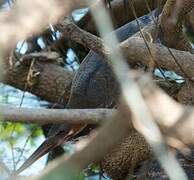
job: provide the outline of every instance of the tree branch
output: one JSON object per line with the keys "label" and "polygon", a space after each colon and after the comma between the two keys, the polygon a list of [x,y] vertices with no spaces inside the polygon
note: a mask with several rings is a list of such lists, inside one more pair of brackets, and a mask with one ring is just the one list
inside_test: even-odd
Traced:
{"label": "tree branch", "polygon": [[33,108],[16,108],[8,106],[2,106],[1,105],[0,110],[2,117],[2,121],[16,122],[27,123],[46,124],[53,123],[63,123],[67,122],[73,124],[101,124],[103,123],[115,113],[114,110],[108,109],[53,109]]}
{"label": "tree branch", "polygon": [[[3,70],[2,71],[3,76],[0,76],[0,81],[6,84],[13,86],[22,90],[28,91],[38,96],[45,100],[56,103],[64,105],[66,104],[69,98],[71,86],[71,83],[74,76],[74,72],[69,71],[58,65],[51,60],[45,58],[45,60],[41,60],[42,58],[40,57],[35,60],[34,69],[38,74],[39,75],[33,78],[34,83],[32,87],[28,86],[27,78],[28,74],[30,68],[28,63],[25,62],[29,62],[30,58],[30,57],[25,55],[23,58],[23,63],[19,63],[13,56],[12,60],[14,63],[12,67],[8,66],[5,65]],[[26,56],[26,61],[25,59]]]}

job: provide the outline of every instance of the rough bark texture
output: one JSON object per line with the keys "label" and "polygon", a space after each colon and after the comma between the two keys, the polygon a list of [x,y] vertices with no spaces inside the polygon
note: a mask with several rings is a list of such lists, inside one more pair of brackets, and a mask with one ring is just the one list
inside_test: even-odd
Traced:
{"label": "rough bark texture", "polygon": [[[36,70],[41,73],[35,78],[35,82],[33,86],[29,87],[27,86],[26,91],[28,91],[32,93],[45,100],[56,103],[62,104],[66,104],[69,98],[70,91],[72,79],[73,79],[74,73],[52,63],[46,62],[48,63],[36,61]],[[3,79],[1,76],[1,81],[7,84],[15,87],[22,90],[25,90],[25,85],[27,85],[27,79],[28,74],[29,70],[30,67],[25,65],[20,64],[19,66],[7,67],[5,66],[3,73]]]}
{"label": "rough bark texture", "polygon": [[139,163],[150,158],[151,156],[151,151],[148,146],[144,138],[138,133],[134,131],[129,133],[131,134],[127,137],[111,151],[105,156],[101,163],[101,166],[107,174],[108,175],[115,180],[124,179],[127,175],[132,176],[136,167],[140,164]]}
{"label": "rough bark texture", "polygon": [[[160,44],[147,43],[153,55],[154,59],[157,63],[159,67],[169,70],[172,70],[181,75],[184,77],[186,73],[188,77],[192,78],[194,74],[193,75],[194,61],[194,56],[190,53],[186,51],[180,51],[173,49],[171,49],[171,51],[176,59],[176,60],[180,66],[178,66],[174,59],[167,48],[167,47],[163,46]],[[147,47],[142,39],[130,39],[125,41],[120,44],[120,47],[122,50],[129,63],[135,63],[140,62],[145,65],[149,65],[150,60],[151,62],[150,55],[150,54],[147,48]],[[182,69],[179,69],[181,65]],[[183,68],[184,72],[182,70]]]}

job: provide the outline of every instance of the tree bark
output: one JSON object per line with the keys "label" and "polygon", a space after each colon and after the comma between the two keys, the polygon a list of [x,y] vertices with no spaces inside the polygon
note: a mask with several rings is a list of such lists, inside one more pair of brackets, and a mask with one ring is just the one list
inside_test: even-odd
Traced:
{"label": "tree bark", "polygon": [[36,83],[31,87],[26,87],[27,83],[28,85],[27,78],[29,71],[29,66],[28,66],[21,64],[18,66],[13,67],[9,67],[5,66],[3,70],[3,75],[0,80],[4,83],[12,86],[22,90],[28,91],[35,95],[36,95],[42,99],[46,100],[50,102],[56,103],[64,105],[66,104],[69,98],[71,86],[71,84],[74,74],[74,72],[69,71],[58,65],[51,63],[47,62],[43,62],[37,61],[36,64],[36,70],[41,73],[36,78]]}

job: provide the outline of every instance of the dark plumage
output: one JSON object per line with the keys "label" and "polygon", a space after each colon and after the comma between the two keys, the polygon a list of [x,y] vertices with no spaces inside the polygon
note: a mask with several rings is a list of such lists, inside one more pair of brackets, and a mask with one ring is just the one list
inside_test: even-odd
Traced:
{"label": "dark plumage", "polygon": [[[110,108],[114,107],[117,103],[119,94],[119,88],[113,73],[110,67],[107,63],[102,57],[98,55],[93,52],[90,52],[81,64],[79,69],[72,82],[72,85],[70,98],[66,108],[73,108],[71,109],[80,108],[99,108],[105,107]],[[40,146],[27,160],[17,171],[16,173],[19,173],[28,167],[34,162],[41,157],[58,146],[64,143],[82,131],[86,126],[81,125],[73,126],[70,124],[66,123],[62,124],[53,125],[50,130],[47,139]],[[137,25],[135,21],[133,21],[116,30],[116,34],[119,40],[122,41],[126,39],[135,33],[139,30]],[[145,16],[140,19],[140,24],[143,26],[152,20],[151,19],[150,16]]]}

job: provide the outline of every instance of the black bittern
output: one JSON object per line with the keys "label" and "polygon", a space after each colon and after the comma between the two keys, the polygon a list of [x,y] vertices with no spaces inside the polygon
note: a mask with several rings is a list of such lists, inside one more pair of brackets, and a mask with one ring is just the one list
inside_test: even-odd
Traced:
{"label": "black bittern", "polygon": [[[86,57],[80,66],[72,82],[71,93],[67,107],[72,109],[87,108],[104,108],[102,107],[110,108],[115,107],[116,103],[117,105],[120,90],[119,89],[118,84],[112,71],[112,70],[106,61],[100,56],[91,51]],[[86,128],[88,132],[89,125],[74,125],[67,123],[63,124],[57,124],[52,126],[48,134],[48,137],[39,147],[24,163],[15,173],[16,174],[20,173],[27,168],[37,160],[41,157],[49,152],[58,146],[59,146],[70,140],[81,132]],[[116,30],[116,34],[119,41],[123,41],[135,33],[140,29],[135,21],[133,21]],[[140,18],[140,23],[143,27],[152,20],[149,14]]]}

